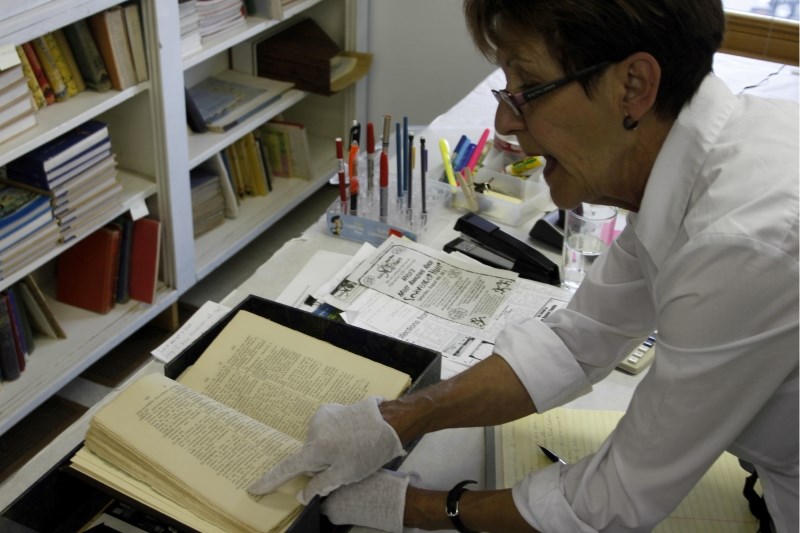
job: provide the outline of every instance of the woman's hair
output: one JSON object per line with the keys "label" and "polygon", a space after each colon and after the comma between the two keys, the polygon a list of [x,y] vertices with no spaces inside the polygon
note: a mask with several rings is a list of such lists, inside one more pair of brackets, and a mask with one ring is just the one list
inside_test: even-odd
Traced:
{"label": "woman's hair", "polygon": [[[659,63],[662,73],[655,108],[657,115],[674,119],[696,91],[704,78],[712,70],[713,56],[721,44],[725,27],[724,12],[720,0],[464,0],[464,11],[469,31],[478,49],[494,62],[497,48],[518,46],[527,33],[542,37],[551,54],[567,74],[608,60],[619,61],[636,52],[649,52]],[[580,81],[589,95],[598,74]]]}

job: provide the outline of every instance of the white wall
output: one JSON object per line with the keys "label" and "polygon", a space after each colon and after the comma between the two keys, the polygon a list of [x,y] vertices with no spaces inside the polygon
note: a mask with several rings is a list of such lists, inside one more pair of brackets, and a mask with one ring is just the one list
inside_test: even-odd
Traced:
{"label": "white wall", "polygon": [[368,50],[375,55],[368,79],[367,120],[381,125],[383,114],[391,114],[394,122],[400,122],[403,116],[408,116],[411,125],[426,125],[457,102],[487,75],[495,69],[473,45],[465,26],[461,0],[367,0],[368,12],[367,41]]}

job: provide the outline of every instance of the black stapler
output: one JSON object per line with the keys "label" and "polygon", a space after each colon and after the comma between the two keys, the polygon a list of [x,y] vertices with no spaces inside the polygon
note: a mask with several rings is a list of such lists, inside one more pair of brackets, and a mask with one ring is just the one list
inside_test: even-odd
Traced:
{"label": "black stapler", "polygon": [[445,251],[458,250],[486,264],[510,270],[518,273],[521,277],[558,286],[560,285],[560,277],[558,265],[530,246],[505,232],[496,225],[473,213],[467,213],[459,218],[455,224],[454,229],[461,232],[462,237],[448,243],[445,247]]}

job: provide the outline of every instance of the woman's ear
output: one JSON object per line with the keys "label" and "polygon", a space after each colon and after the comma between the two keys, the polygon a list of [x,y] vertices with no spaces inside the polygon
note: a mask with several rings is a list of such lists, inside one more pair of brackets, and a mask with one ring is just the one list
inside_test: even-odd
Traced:
{"label": "woman's ear", "polygon": [[619,72],[625,88],[621,104],[624,116],[637,123],[653,108],[657,95],[660,82],[661,69],[659,63],[651,54],[644,52],[636,52],[619,63]]}

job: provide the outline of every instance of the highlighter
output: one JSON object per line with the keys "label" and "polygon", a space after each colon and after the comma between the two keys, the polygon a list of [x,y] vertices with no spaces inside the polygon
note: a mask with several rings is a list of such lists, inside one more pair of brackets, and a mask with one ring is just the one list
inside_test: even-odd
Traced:
{"label": "highlighter", "polygon": [[445,169],[445,174],[450,185],[454,187],[458,187],[456,180],[451,160],[450,159],[450,149],[448,141],[442,137],[439,141],[439,146]]}
{"label": "highlighter", "polygon": [[388,176],[389,172],[389,166],[388,155],[386,151],[382,151],[380,155],[380,169],[379,167],[380,175],[379,179],[380,195],[380,202],[379,206],[380,212],[379,216],[382,223],[386,223],[388,212],[388,194],[389,180]]}
{"label": "highlighter", "polygon": [[343,153],[343,142],[342,138],[335,138],[336,146],[336,154],[338,162],[338,183],[340,199],[341,211],[342,215],[347,213],[347,193]]}

